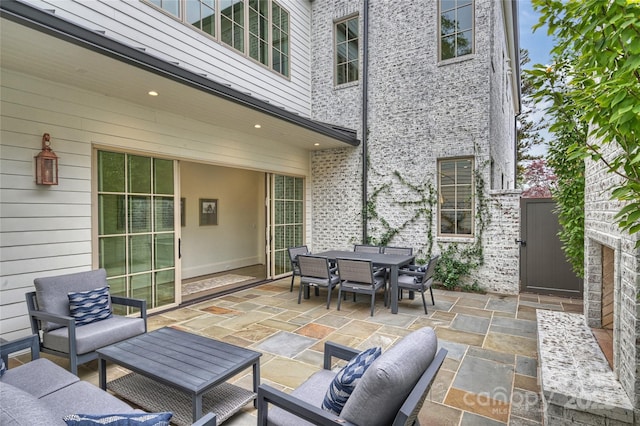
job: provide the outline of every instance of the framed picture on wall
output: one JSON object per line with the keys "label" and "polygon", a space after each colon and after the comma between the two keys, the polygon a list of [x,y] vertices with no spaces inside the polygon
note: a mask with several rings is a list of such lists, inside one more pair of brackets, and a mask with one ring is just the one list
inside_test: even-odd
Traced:
{"label": "framed picture on wall", "polygon": [[218,199],[200,199],[200,218],[199,222],[200,226],[214,225],[218,225]]}
{"label": "framed picture on wall", "polygon": [[185,198],[181,198],[180,201],[180,208],[181,226],[184,227],[186,226],[186,202]]}

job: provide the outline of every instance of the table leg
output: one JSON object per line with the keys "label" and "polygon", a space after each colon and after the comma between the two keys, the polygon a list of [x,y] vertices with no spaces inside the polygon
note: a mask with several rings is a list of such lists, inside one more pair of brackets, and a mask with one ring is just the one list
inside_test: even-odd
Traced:
{"label": "table leg", "polygon": [[398,265],[393,265],[390,269],[390,275],[391,297],[391,314],[397,314],[398,310]]}
{"label": "table leg", "polygon": [[[257,394],[259,385],[260,385],[260,362],[259,360],[253,364],[253,392]],[[257,398],[254,398],[254,408],[257,408]]]}
{"label": "table leg", "polygon": [[106,360],[102,358],[98,357],[99,378],[99,385],[102,390],[106,390]]}
{"label": "table leg", "polygon": [[202,417],[202,399],[203,393],[198,393],[200,394],[194,394],[192,402],[192,406],[193,410],[192,409],[193,421],[194,423],[199,419]]}

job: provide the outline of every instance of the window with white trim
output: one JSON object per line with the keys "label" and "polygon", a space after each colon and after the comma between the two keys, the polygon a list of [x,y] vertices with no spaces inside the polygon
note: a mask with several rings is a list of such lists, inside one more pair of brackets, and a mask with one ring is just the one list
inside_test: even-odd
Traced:
{"label": "window with white trim", "polygon": [[473,53],[474,35],[474,28],[473,23],[474,17],[473,4],[473,0],[439,0],[440,34],[440,60],[445,60],[467,55]]}
{"label": "window with white trim", "polygon": [[335,23],[335,79],[336,85],[345,84],[359,80],[359,18],[356,16]]}
{"label": "window with white trim", "polygon": [[144,0],[172,15],[181,21],[194,27],[230,47],[244,54],[263,65],[286,77],[290,76],[289,13],[280,4],[273,0]]}
{"label": "window with white trim", "polygon": [[462,236],[473,236],[474,212],[474,194],[473,187],[474,179],[473,158],[457,158],[457,159],[438,160],[438,169],[439,231],[439,235]]}

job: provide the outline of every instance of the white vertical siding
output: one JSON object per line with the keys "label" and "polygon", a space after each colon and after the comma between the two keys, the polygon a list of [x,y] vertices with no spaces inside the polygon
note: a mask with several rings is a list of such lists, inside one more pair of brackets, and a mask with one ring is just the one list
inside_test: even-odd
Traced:
{"label": "white vertical siding", "polygon": [[146,52],[198,74],[205,74],[214,81],[231,85],[236,90],[250,93],[258,99],[265,100],[306,117],[310,117],[310,3],[305,0],[283,0],[278,2],[290,13],[290,46],[291,78],[286,78],[249,59],[241,53],[222,44],[191,26],[183,23],[143,1],[121,0],[95,0],[91,1],[71,0],[23,0],[28,3],[42,9],[55,11],[55,15],[92,30],[104,32],[105,36],[136,48],[144,48]]}
{"label": "white vertical siding", "polygon": [[[91,154],[94,145],[149,153],[153,155],[300,176],[308,176],[309,164],[308,152],[276,141],[252,139],[236,132],[232,138],[217,128],[189,118],[151,110],[93,93],[0,69],[0,79],[2,95],[0,106],[0,329],[4,339],[26,334],[29,327],[23,293],[32,290],[35,277],[77,272],[92,269],[91,190]],[[60,184],[53,187],[40,187],[35,184],[33,158],[40,151],[42,135],[51,133],[52,147],[60,159],[59,170]]]}

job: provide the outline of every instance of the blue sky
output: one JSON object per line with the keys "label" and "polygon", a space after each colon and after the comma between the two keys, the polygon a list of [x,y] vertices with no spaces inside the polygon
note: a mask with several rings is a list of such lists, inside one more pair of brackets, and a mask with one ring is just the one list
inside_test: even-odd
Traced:
{"label": "blue sky", "polygon": [[535,64],[540,64],[547,65],[550,61],[550,51],[553,46],[553,39],[547,35],[547,30],[546,26],[537,29],[534,34],[532,27],[539,22],[539,14],[534,11],[530,0],[518,0],[519,14],[520,47],[529,50],[529,55],[531,62],[524,67],[531,68]]}

